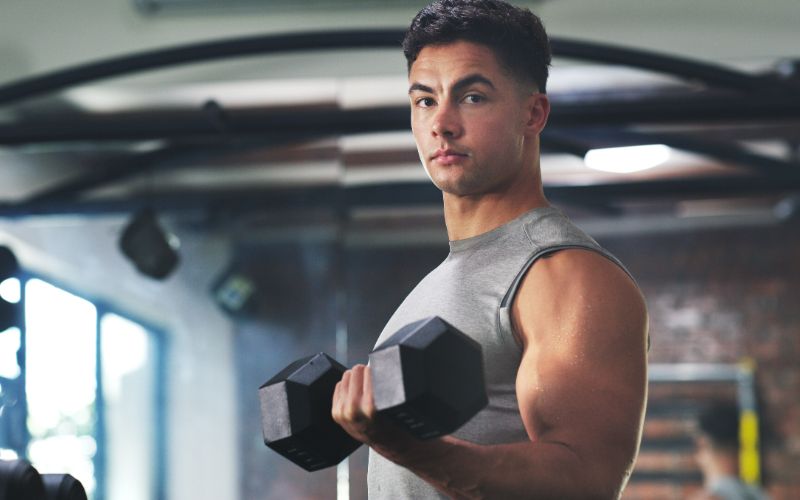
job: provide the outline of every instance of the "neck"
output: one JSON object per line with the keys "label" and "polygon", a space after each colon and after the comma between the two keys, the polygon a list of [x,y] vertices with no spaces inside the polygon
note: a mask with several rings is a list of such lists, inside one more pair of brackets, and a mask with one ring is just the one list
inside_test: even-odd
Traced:
{"label": "neck", "polygon": [[544,195],[538,168],[530,169],[531,174],[522,179],[516,179],[504,187],[491,192],[477,195],[460,196],[449,193],[443,193],[445,219],[449,240],[453,241],[473,237],[490,231],[518,217],[524,213],[535,208],[550,206]]}

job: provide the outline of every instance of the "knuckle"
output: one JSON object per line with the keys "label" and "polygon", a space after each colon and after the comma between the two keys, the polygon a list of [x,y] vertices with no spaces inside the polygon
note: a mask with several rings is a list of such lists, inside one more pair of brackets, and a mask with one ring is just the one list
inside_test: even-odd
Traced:
{"label": "knuckle", "polygon": [[361,408],[361,412],[367,420],[373,420],[375,416],[375,410],[374,406],[367,404],[363,404]]}

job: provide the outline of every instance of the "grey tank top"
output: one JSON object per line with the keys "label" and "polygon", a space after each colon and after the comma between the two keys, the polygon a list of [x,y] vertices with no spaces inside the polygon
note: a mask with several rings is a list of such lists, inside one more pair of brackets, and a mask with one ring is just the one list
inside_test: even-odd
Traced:
{"label": "grey tank top", "polygon": [[[510,309],[517,288],[526,271],[539,257],[562,249],[573,248],[591,249],[605,256],[625,269],[620,262],[574,225],[555,207],[545,207],[532,210],[496,229],[474,237],[450,242],[450,252],[446,259],[420,282],[402,303],[388,322],[378,339],[377,345],[408,323],[430,316],[439,316],[479,342],[482,348],[489,405],[453,434],[457,438],[480,444],[500,444],[529,440],[519,412],[515,388],[516,375],[522,354],[511,328]],[[427,483],[406,469],[369,450],[368,491],[370,499],[411,499],[446,498]]]}

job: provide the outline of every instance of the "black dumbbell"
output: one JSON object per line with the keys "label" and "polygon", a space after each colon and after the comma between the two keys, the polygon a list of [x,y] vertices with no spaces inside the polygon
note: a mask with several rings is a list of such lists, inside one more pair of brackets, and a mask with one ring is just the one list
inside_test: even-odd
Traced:
{"label": "black dumbbell", "polygon": [[87,495],[81,483],[70,474],[42,474],[42,479],[45,490],[45,498],[48,500],[87,500]]}
{"label": "black dumbbell", "polygon": [[79,481],[69,474],[40,474],[27,460],[19,459],[15,460],[0,460],[0,500],[87,500],[87,496],[83,487]]}
{"label": "black dumbbell", "polygon": [[[369,354],[375,409],[417,438],[428,439],[452,433],[488,404],[484,382],[481,349],[479,344],[440,318],[433,317],[406,325]],[[338,464],[362,444],[349,436],[331,417],[332,398],[336,383],[340,380],[346,368],[324,352],[294,361],[259,388],[263,435],[265,444],[304,469],[312,471]]]}

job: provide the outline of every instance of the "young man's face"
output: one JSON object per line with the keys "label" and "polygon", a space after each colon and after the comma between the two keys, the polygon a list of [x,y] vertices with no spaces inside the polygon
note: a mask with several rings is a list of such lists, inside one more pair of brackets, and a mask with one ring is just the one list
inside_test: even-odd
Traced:
{"label": "young man's face", "polygon": [[546,105],[546,97],[535,93],[535,88],[525,88],[501,68],[492,50],[483,45],[462,41],[444,45],[427,46],[420,52],[409,73],[412,129],[422,163],[435,185],[444,192],[460,196],[472,196],[494,192],[501,192],[516,181],[526,179],[533,167],[530,158],[532,143],[546,120],[547,109],[543,110],[545,117],[532,117],[531,106],[535,102]]}

